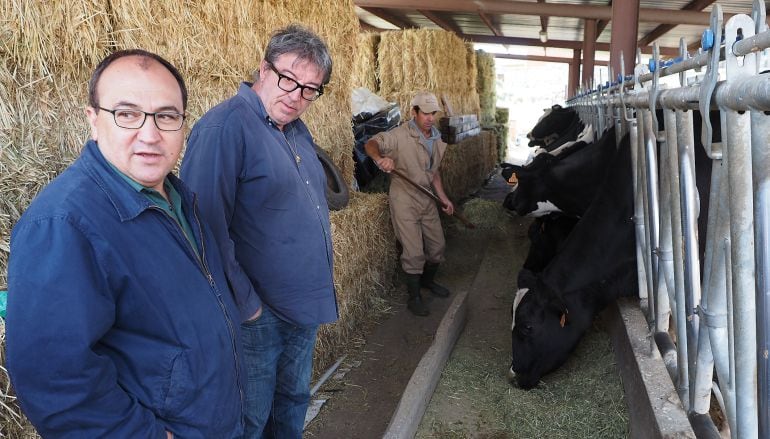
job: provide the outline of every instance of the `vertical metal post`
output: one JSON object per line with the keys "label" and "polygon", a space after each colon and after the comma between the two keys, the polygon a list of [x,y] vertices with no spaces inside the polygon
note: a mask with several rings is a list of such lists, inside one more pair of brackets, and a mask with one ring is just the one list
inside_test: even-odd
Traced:
{"label": "vertical metal post", "polygon": [[[760,437],[768,437],[770,433],[770,346],[770,149],[770,116],[758,111],[751,111],[751,122],[752,160],[755,217],[755,229],[757,292],[756,300],[757,314],[758,389],[758,428]],[[752,18],[755,24],[755,33],[767,32],[765,0],[754,0]],[[756,54],[757,74],[770,61],[767,49]]]}
{"label": "vertical metal post", "polygon": [[675,139],[673,143],[675,147],[670,155],[668,164],[670,175],[671,209],[673,265],[674,278],[675,316],[677,343],[677,357],[678,373],[676,384],[681,401],[687,411],[690,407],[690,376],[688,356],[690,340],[687,336],[687,314],[684,270],[685,252],[683,243],[682,196],[680,178],[681,174],[679,156],[680,142],[685,142],[681,135],[682,131],[687,129],[686,124],[688,120],[681,110],[676,110],[674,114],[676,131],[670,135]]}
{"label": "vertical metal post", "polygon": [[[657,125],[653,123],[651,112],[644,112],[645,122],[645,135],[644,140],[645,150],[644,165],[646,166],[645,172],[647,216],[646,221],[648,228],[650,242],[651,276],[657,277],[658,267],[659,227],[660,219],[658,206],[659,200],[657,160]],[[655,299],[650,300],[651,309],[656,319],[658,314],[657,303],[657,284],[654,278],[652,280],[652,297]]]}
{"label": "vertical metal post", "polygon": [[[732,270],[732,287],[735,330],[734,334],[736,374],[736,390],[737,438],[758,438],[757,403],[756,308],[755,261],[752,188],[751,161],[750,114],[725,108],[727,122],[727,136],[728,176],[730,191],[730,231]],[[725,27],[725,42],[726,78],[727,83],[752,75],[756,72],[755,58],[751,54],[742,57],[742,64],[731,50],[740,30],[743,38],[754,34],[754,23],[748,15],[738,14],[728,20]]]}
{"label": "vertical metal post", "polygon": [[[682,224],[684,283],[684,302],[686,322],[687,349],[689,366],[689,370],[695,372],[695,361],[697,357],[697,343],[699,323],[698,317],[694,312],[700,301],[700,272],[697,236],[697,197],[695,183],[695,169],[693,120],[691,111],[677,112],[678,139],[679,181],[681,218]],[[690,403],[694,402],[695,378],[694,373],[689,374]]]}

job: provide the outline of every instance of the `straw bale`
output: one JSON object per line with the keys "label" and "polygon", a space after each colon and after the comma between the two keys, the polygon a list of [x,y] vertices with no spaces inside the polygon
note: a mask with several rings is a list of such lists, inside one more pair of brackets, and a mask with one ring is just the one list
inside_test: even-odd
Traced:
{"label": "straw bale", "polygon": [[456,144],[449,144],[441,165],[441,173],[443,185],[448,196],[454,200],[461,200],[477,190],[494,168],[497,161],[497,150],[495,136],[491,132],[483,130],[480,135],[468,138]]}
{"label": "straw bale", "polygon": [[56,1],[0,0],[0,8],[3,25],[0,53],[3,57],[12,60],[12,64],[29,80],[52,74],[63,68],[72,70],[94,65],[107,54],[110,44],[109,36],[112,26],[107,13],[109,0],[84,0]]}
{"label": "straw bale", "polygon": [[332,362],[362,323],[370,320],[386,310],[382,294],[392,289],[397,262],[397,254],[386,194],[367,194],[355,192],[351,194],[350,206],[342,211],[331,212],[332,232],[335,256],[334,274],[340,318],[336,323],[322,326],[319,331],[319,337],[316,347],[316,370],[323,370],[323,366]]}
{"label": "straw bale", "polygon": [[479,70],[481,68],[478,66],[477,55],[472,43],[466,43],[466,51],[467,73],[468,71],[467,80],[467,88],[470,89],[476,88],[478,93],[481,93],[477,86]]}
{"label": "straw bale", "polygon": [[452,93],[461,93],[476,89],[469,87],[468,72],[467,48],[464,42],[453,33],[441,30],[418,29],[416,30],[390,31],[382,33],[377,57],[379,65],[381,94],[387,96],[391,94],[426,89]]}
{"label": "straw bale", "polygon": [[494,56],[483,51],[476,51],[478,71],[476,84],[480,103],[480,121],[482,125],[487,125],[495,122],[495,107],[496,103],[495,82],[495,65]]}
{"label": "straw bale", "polygon": [[83,78],[67,77],[55,80],[51,77],[29,84],[19,84],[21,72],[17,71],[15,75],[5,69],[0,69],[0,152],[0,191],[3,195],[0,199],[0,286],[7,286],[6,273],[10,230],[37,192],[55,177],[76,157],[88,135],[88,128],[82,112],[86,94],[86,82]]}
{"label": "straw bale", "polygon": [[378,68],[377,61],[377,53],[380,37],[379,33],[365,32],[357,35],[357,43],[351,81],[351,87],[354,88],[364,87],[376,94],[379,90]]}

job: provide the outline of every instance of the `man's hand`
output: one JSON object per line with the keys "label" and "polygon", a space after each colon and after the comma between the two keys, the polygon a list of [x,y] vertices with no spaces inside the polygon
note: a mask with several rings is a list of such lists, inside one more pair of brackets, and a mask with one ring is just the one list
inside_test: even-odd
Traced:
{"label": "man's hand", "polygon": [[262,307],[260,306],[253,316],[252,316],[246,321],[251,322],[252,322],[256,320],[261,316],[262,312]]}
{"label": "man's hand", "polygon": [[173,439],[173,433],[166,431],[167,435],[167,439]]}
{"label": "man's hand", "polygon": [[390,173],[395,167],[394,162],[391,158],[387,157],[382,157],[375,161],[375,162],[380,169],[387,173]]}
{"label": "man's hand", "polygon": [[446,200],[441,200],[444,204],[443,208],[442,206],[442,211],[451,216],[454,212],[454,207],[453,203],[449,200],[448,199]]}

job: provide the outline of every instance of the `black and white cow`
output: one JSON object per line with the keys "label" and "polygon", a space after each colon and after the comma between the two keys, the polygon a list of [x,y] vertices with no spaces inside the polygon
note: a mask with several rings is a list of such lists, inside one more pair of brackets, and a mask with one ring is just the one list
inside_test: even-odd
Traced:
{"label": "black and white cow", "polygon": [[[552,213],[545,216],[536,218],[530,225],[528,232],[528,236],[530,241],[530,245],[526,260],[523,264],[523,268],[526,272],[535,274],[541,272],[555,256],[560,250],[572,230],[578,221],[577,218],[563,215],[558,213]],[[518,285],[519,288],[527,287],[525,274],[523,279],[519,276]]]}
{"label": "black and white cow", "polygon": [[515,172],[517,182],[516,189],[506,196],[502,206],[514,211],[521,216],[542,216],[552,212],[561,212],[567,215],[580,217],[586,211],[601,184],[601,176],[614,154],[616,145],[614,127],[605,132],[597,142],[564,156],[558,157],[547,154],[538,154],[528,166],[509,166],[503,168],[503,177],[507,179]]}
{"label": "black and white cow", "polygon": [[555,105],[544,112],[533,129],[526,135],[530,139],[529,146],[540,146],[550,151],[560,146],[564,143],[568,141],[574,140],[583,129],[583,125],[577,113],[574,109],[561,107],[560,105]]}
{"label": "black and white cow", "polygon": [[561,366],[567,359],[596,315],[610,302],[623,295],[637,294],[633,214],[633,197],[630,148],[628,136],[625,136],[605,171],[600,187],[593,202],[569,235],[558,253],[539,275],[523,270],[520,277],[528,287],[519,291],[513,304],[511,380],[515,379],[519,386],[527,390],[536,386],[542,376]]}

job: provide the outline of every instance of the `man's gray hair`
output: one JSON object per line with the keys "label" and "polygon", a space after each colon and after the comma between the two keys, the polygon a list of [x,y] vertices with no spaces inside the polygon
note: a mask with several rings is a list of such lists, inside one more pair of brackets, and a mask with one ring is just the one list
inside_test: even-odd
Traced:
{"label": "man's gray hair", "polygon": [[330,81],[333,63],[327,47],[324,41],[315,33],[309,29],[297,24],[292,24],[284,28],[278,30],[273,33],[265,50],[264,60],[273,65],[281,55],[288,54],[296,54],[298,60],[307,61],[317,66],[323,73],[323,78],[322,85],[326,85]]}

